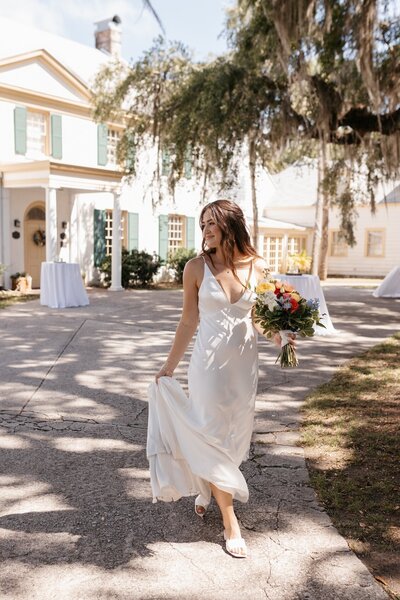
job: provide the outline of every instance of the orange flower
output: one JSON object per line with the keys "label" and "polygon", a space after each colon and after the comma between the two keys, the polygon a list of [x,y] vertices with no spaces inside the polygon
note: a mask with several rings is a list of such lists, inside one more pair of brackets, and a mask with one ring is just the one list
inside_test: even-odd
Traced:
{"label": "orange flower", "polygon": [[290,313],[293,313],[298,309],[299,305],[299,304],[295,299],[291,297],[290,300],[290,304],[291,302],[292,307],[290,311]]}
{"label": "orange flower", "polygon": [[287,282],[283,282],[283,286],[285,290],[285,292],[290,292],[294,291],[294,287]]}
{"label": "orange flower", "polygon": [[275,293],[279,292],[282,293],[294,291],[294,287],[287,282],[283,282],[279,280],[278,279],[275,283],[275,287],[276,287]]}

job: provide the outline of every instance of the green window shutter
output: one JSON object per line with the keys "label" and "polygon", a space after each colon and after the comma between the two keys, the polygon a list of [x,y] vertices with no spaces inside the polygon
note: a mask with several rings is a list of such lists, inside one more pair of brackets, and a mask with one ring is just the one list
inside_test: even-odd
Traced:
{"label": "green window shutter", "polygon": [[162,260],[166,260],[168,252],[168,215],[160,215],[159,218],[159,255]]}
{"label": "green window shutter", "polygon": [[139,217],[138,213],[128,213],[128,250],[129,252],[134,249],[138,249],[138,227]]}
{"label": "green window shutter", "polygon": [[134,135],[128,132],[126,140],[126,169],[131,172],[134,171],[135,162],[136,158],[136,151]]}
{"label": "green window shutter", "polygon": [[186,220],[186,247],[189,249],[195,249],[195,218],[193,217],[187,217]]}
{"label": "green window shutter", "polygon": [[62,119],[61,115],[57,115],[51,114],[51,151],[52,157],[58,159],[62,159]]}
{"label": "green window shutter", "polygon": [[192,160],[191,151],[188,149],[186,152],[184,163],[184,175],[186,179],[190,179],[192,176]]}
{"label": "green window shutter", "polygon": [[94,266],[99,267],[105,259],[106,255],[106,245],[105,241],[106,227],[106,211],[104,210],[94,209]]}
{"label": "green window shutter", "polygon": [[103,124],[98,124],[97,131],[98,153],[98,157],[97,161],[99,166],[105,166],[107,163],[107,126]]}
{"label": "green window shutter", "polygon": [[171,168],[171,158],[169,149],[163,147],[162,152],[162,166],[161,173],[163,176],[167,176],[170,174]]}
{"label": "green window shutter", "polygon": [[27,111],[25,107],[14,107],[14,131],[15,149],[15,153],[25,155],[27,150]]}

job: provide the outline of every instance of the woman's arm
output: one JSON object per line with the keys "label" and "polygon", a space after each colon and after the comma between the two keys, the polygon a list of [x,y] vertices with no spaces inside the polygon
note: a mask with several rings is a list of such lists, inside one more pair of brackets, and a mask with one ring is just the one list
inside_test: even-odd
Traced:
{"label": "woman's arm", "polygon": [[196,258],[189,261],[185,267],[183,277],[183,285],[184,293],[182,314],[176,330],[175,337],[170,351],[166,361],[161,369],[156,375],[156,381],[163,376],[172,376],[175,369],[182,358],[197,328],[199,319],[198,302],[198,294],[199,284],[202,274],[202,259]]}

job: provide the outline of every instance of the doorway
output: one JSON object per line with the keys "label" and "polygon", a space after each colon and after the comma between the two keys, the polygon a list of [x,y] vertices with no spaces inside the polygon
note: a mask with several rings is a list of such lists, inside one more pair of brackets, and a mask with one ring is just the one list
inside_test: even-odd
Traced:
{"label": "doorway", "polygon": [[40,288],[40,277],[41,263],[45,261],[46,257],[45,240],[45,205],[42,203],[36,203],[29,207],[25,215],[24,224],[24,238],[25,270],[27,274],[31,275],[32,279],[32,288]]}

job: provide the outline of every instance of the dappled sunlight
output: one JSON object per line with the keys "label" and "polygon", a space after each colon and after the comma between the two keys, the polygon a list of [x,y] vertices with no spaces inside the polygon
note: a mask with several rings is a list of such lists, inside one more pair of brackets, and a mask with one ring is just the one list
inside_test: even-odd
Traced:
{"label": "dappled sunlight", "polygon": [[[125,482],[125,492],[128,498],[142,499],[145,501],[149,501],[149,491],[148,487],[149,481],[149,473],[147,469],[125,468],[120,468],[117,472]],[[141,486],[135,485],[138,480],[147,482],[146,486]]]}
{"label": "dappled sunlight", "polygon": [[64,437],[52,440],[51,445],[59,451],[79,453],[94,452],[103,452],[141,451],[141,446],[118,439],[104,439],[84,437]]}
{"label": "dappled sunlight", "polygon": [[[30,442],[23,437],[15,435],[0,435],[0,449],[9,450],[24,449],[28,449],[30,446]],[[4,477],[0,477],[0,484],[1,486],[1,481]]]}
{"label": "dappled sunlight", "polygon": [[1,506],[0,518],[4,516],[8,513],[19,514],[23,515],[28,512],[36,512],[66,510],[73,508],[58,495],[52,493],[52,486],[28,476],[23,477],[1,477],[1,483],[2,487],[0,507]]}
{"label": "dappled sunlight", "polygon": [[107,383],[112,382],[113,392],[115,394],[125,394],[130,381],[127,381],[126,372],[116,366],[111,367],[105,368],[100,372],[96,371],[84,371],[76,375],[75,380],[81,385],[91,389],[104,389]]}
{"label": "dappled sunlight", "polygon": [[[223,550],[222,525],[214,502],[203,522],[194,515],[192,497],[174,504],[151,503],[151,490],[146,456],[147,388],[168,353],[180,313],[182,292],[137,290],[116,295],[100,290],[90,292],[91,306],[62,311],[40,308],[37,303],[15,307],[0,314],[0,328],[5,324],[0,351],[2,381],[0,418],[7,417],[10,434],[0,438],[3,489],[8,490],[0,518],[0,553],[11,558],[1,565],[8,592],[14,600],[26,600],[32,589],[39,600],[57,597],[107,600],[118,592],[121,597],[151,599],[170,589],[173,600],[187,600],[187,585],[195,579],[199,593],[206,598],[212,586],[236,594],[250,579],[261,596],[277,600],[283,580],[288,598],[295,598],[315,583],[332,598],[332,590],[359,592],[364,573],[318,504],[309,483],[302,447],[297,447],[300,403],[311,388],[330,378],[336,366],[387,334],[393,323],[393,307],[385,312],[367,313],[358,290],[351,294],[357,305],[346,306],[333,287],[325,291],[332,320],[342,334],[298,341],[300,368],[286,371],[274,364],[278,349],[270,342],[260,339],[260,378],[251,458],[241,466],[251,491],[248,505],[236,504],[252,560],[235,563]],[[185,387],[188,352],[175,374]]]}
{"label": "dappled sunlight", "polygon": [[[9,499],[5,498],[5,505],[4,509],[8,513],[24,515],[28,513],[46,513],[54,511],[69,510],[74,510],[63,499],[56,495],[48,492],[48,490],[43,489],[40,493],[36,491],[36,487],[31,486],[26,489],[22,485],[18,491],[20,492],[22,497],[20,499],[16,497]],[[5,515],[0,514],[1,517]]]}

